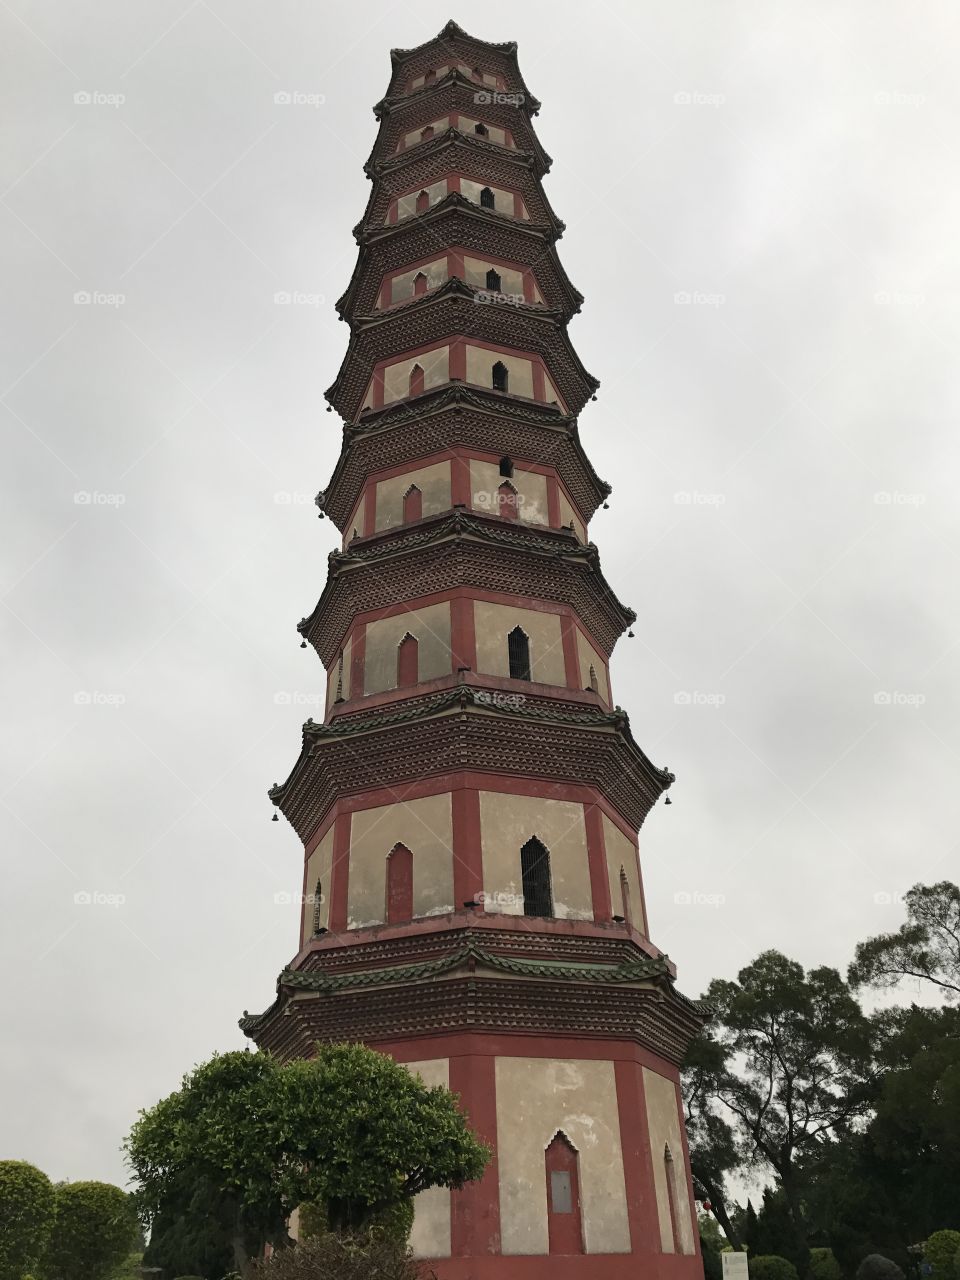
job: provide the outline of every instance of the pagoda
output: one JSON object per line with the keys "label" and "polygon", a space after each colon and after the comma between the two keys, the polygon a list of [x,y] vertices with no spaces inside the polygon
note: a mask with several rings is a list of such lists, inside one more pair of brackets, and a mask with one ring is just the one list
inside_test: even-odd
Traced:
{"label": "pagoda", "polygon": [[555,250],[563,229],[541,187],[551,163],[531,126],[539,107],[518,70],[516,45],[480,42],[451,21],[436,38],[412,50],[394,50],[388,95],[374,108],[380,130],[365,169],[373,187],[357,238],[358,264],[337,309],[350,328],[349,348],[327,398],[344,423],[340,458],[317,503],[341,533],[318,604],[298,628],[327,671],[324,721],[307,721],[295,768],[269,795],[305,844],[300,950],[280,976],[271,1008],[240,1021],[248,1037],[283,1060],[312,1055],[318,1042],[363,1042],[457,1093],[471,1124],[495,1153],[482,1179],[459,1190],[434,1188],[417,1197],[411,1243],[442,1280],[656,1280],[697,1280],[702,1270],[679,1087],[679,1066],[704,1012],[675,989],[675,967],[649,938],[638,851],[638,828],[674,779],[645,756],[612,698],[608,665],[614,645],[635,619],[604,580],[588,523],[610,492],[582,450],[576,419],[598,386],[574,352],[566,328],[582,302]]}

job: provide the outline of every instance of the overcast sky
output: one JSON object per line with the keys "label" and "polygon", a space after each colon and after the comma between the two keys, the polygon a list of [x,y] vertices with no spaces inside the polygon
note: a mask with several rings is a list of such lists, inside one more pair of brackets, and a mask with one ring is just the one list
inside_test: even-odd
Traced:
{"label": "overcast sky", "polygon": [[[601,393],[580,419],[583,442],[615,494],[590,527],[612,587],[640,618],[613,658],[613,693],[651,759],[677,772],[672,808],[656,807],[640,836],[652,936],[679,965],[681,989],[692,995],[774,945],[806,964],[847,965],[856,941],[902,920],[896,896],[917,881],[957,876],[958,431],[958,22],[955,3],[706,0],[489,3],[458,12],[441,3],[202,0],[4,2],[2,250],[9,306],[3,327],[3,694],[3,877],[0,1156],[31,1159],[55,1178],[125,1180],[119,1147],[138,1109],[170,1091],[193,1063],[244,1043],[236,1019],[271,1002],[277,973],[296,951],[299,908],[273,899],[300,890],[302,850],[287,823],[272,824],[266,789],[289,773],[324,672],[294,629],[318,599],[335,533],[311,505],[337,459],[340,425],[323,403],[348,338],[331,305],[349,281],[368,184],[361,170],[376,135],[372,107],[388,86],[389,48],[419,45],[453,16],[480,38],[517,41],[527,85],[544,103],[536,128],[555,164],[545,190],[567,229],[559,254],[586,302],[570,333]],[[321,105],[275,105],[281,91],[323,98]],[[274,305],[279,290],[319,296],[299,305]]]}

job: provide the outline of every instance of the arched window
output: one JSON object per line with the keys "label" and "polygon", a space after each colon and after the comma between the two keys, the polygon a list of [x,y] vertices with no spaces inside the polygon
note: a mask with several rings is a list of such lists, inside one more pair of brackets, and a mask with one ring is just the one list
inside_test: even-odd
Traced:
{"label": "arched window", "polygon": [[422,491],[415,485],[411,485],[404,495],[403,502],[403,523],[409,523],[422,519]]}
{"label": "arched window", "polygon": [[512,478],[514,473],[514,469],[512,460],[509,456],[505,456],[500,459],[499,466],[499,473],[501,477]]}
{"label": "arched window", "polygon": [[508,392],[509,373],[506,365],[499,360],[493,364],[491,371],[492,388],[501,392]]}
{"label": "arched window", "polygon": [[422,272],[418,272],[414,278],[413,283],[413,290],[414,296],[421,296],[426,293],[428,286],[428,280],[426,275]]}
{"label": "arched window", "polygon": [[510,678],[531,681],[529,639],[522,629],[518,625],[507,635],[509,671]]}
{"label": "arched window", "polygon": [[434,128],[432,125],[428,125],[421,130],[420,135],[420,140],[422,141],[430,139],[434,136]]}
{"label": "arched window", "polygon": [[550,1254],[580,1254],[584,1252],[582,1230],[579,1183],[578,1158],[576,1150],[562,1131],[558,1131],[545,1152],[545,1168],[546,1172],[549,1250]]}
{"label": "arched window", "polygon": [[488,136],[488,129],[482,122],[478,122],[474,128],[474,133],[479,136],[484,137]]}
{"label": "arched window", "polygon": [[424,369],[417,363],[412,366],[409,377],[409,393],[411,396],[421,394],[424,390]]}
{"label": "arched window", "polygon": [[386,886],[386,919],[389,924],[407,922],[413,917],[413,856],[410,850],[400,842],[393,847],[387,859]]}
{"label": "arched window", "polygon": [[499,486],[497,497],[498,514],[501,518],[515,521],[518,517],[519,501],[519,496],[515,488],[508,480]]}
{"label": "arched window", "polygon": [[397,667],[397,688],[405,688],[417,685],[419,676],[418,665],[418,640],[408,632],[403,638],[398,646]]}
{"label": "arched window", "polygon": [[488,291],[501,292],[502,288],[501,275],[494,269],[492,268],[486,272],[486,287]]}
{"label": "arched window", "polygon": [[673,1252],[677,1254],[683,1252],[679,1227],[676,1181],[676,1166],[669,1145],[665,1143],[664,1152],[664,1171],[666,1180],[673,1244]]}
{"label": "arched window", "polygon": [[622,865],[619,876],[622,905],[622,911],[624,920],[628,923],[632,923],[632,916],[630,892],[630,887],[625,869]]}
{"label": "arched window", "polygon": [[589,668],[589,680],[587,688],[595,693],[598,692],[598,679],[595,667],[591,664]]}
{"label": "arched window", "polygon": [[495,209],[495,197],[493,191],[488,187],[484,187],[479,194],[479,205],[484,208]]}
{"label": "arched window", "polygon": [[533,837],[521,848],[521,869],[524,900],[524,915],[530,917],[552,917],[553,907],[549,852],[539,839]]}
{"label": "arched window", "polygon": [[317,879],[313,897],[313,917],[312,932],[315,937],[319,933],[321,926],[322,885],[320,879]]}
{"label": "arched window", "polygon": [[415,209],[417,214],[423,213],[429,209],[429,193],[425,190],[421,190],[417,196]]}

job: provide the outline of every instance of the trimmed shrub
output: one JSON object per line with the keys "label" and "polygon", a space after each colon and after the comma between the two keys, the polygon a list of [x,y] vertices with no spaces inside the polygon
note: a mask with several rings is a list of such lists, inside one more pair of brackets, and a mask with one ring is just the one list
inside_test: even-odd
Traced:
{"label": "trimmed shrub", "polygon": [[25,1161],[1,1161],[0,1166],[0,1280],[18,1280],[37,1268],[44,1254],[53,1224],[55,1209],[55,1191],[48,1178],[38,1169]]}
{"label": "trimmed shrub", "polygon": [[944,1229],[933,1233],[927,1240],[924,1246],[924,1260],[932,1266],[934,1280],[954,1280],[958,1255],[960,1251],[960,1231]]}
{"label": "trimmed shrub", "polygon": [[807,1280],[842,1280],[842,1271],[840,1265],[831,1249],[826,1247],[814,1247],[810,1249],[811,1259]]}
{"label": "trimmed shrub", "polygon": [[799,1280],[798,1272],[794,1264],[784,1257],[772,1254],[758,1256],[749,1260],[749,1268],[751,1280]]}
{"label": "trimmed shrub", "polygon": [[56,1188],[56,1216],[43,1266],[43,1272],[54,1280],[103,1280],[127,1258],[136,1241],[138,1224],[132,1197],[116,1186],[101,1182],[59,1183]]}
{"label": "trimmed shrub", "polygon": [[428,1272],[411,1258],[406,1247],[393,1240],[380,1228],[363,1233],[338,1235],[327,1233],[305,1240],[301,1244],[276,1251],[268,1260],[257,1262],[254,1266],[255,1280],[435,1280],[433,1273]]}
{"label": "trimmed shrub", "polygon": [[879,1253],[874,1253],[866,1256],[859,1265],[856,1272],[856,1280],[905,1280],[904,1273],[900,1267],[894,1261]]}

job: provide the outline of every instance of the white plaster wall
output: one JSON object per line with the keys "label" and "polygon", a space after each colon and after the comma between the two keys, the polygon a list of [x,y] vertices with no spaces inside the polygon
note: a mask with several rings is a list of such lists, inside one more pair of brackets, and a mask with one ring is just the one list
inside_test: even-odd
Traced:
{"label": "white plaster wall", "polygon": [[593,913],[583,806],[578,803],[483,791],[480,795],[484,906],[486,911],[514,915],[523,915],[523,892],[520,850],[535,835],[549,851],[555,917],[571,919],[592,919]]}
{"label": "white plaster wall", "polygon": [[676,1083],[644,1066],[643,1080],[659,1222],[662,1253],[675,1253],[670,1211],[664,1150],[667,1144],[673,1156],[675,1177],[674,1182],[676,1213],[682,1254],[691,1254],[695,1251],[693,1237],[692,1215],[686,1179]]}
{"label": "white plaster wall", "polygon": [[[397,222],[415,214],[417,202],[420,191],[408,193],[397,200]],[[429,208],[444,199],[447,193],[447,180],[444,178],[422,189],[427,191]]]}
{"label": "white plaster wall", "polygon": [[506,366],[508,373],[508,385],[510,394],[533,398],[532,364],[530,360],[520,357],[479,347],[468,345],[466,351],[466,378],[468,383],[489,388],[492,387],[492,366],[499,361]]}
{"label": "white plaster wall", "polygon": [[414,282],[417,275],[422,273],[427,279],[427,290],[435,289],[444,283],[448,277],[447,257],[445,255],[435,260],[393,277],[390,287],[390,294],[387,305],[411,298],[414,294]]}
{"label": "white plaster wall", "polygon": [[451,672],[450,635],[450,606],[448,601],[373,621],[367,625],[364,664],[364,695],[397,688],[397,649],[407,631],[418,640],[419,682],[430,680]]}
{"label": "white plaster wall", "polygon": [[[332,824],[307,861],[305,894],[311,895],[315,893],[318,878],[320,880],[322,900],[320,905],[319,922],[321,927],[328,928],[329,918],[329,896],[333,849],[334,825]],[[304,944],[313,936],[314,904],[308,901],[305,906],[304,913],[302,943]]]}
{"label": "white plaster wall", "polygon": [[[461,194],[470,201],[478,205],[480,204],[480,193],[484,187],[489,187],[494,197],[494,210],[499,213],[511,217],[515,216],[515,200],[514,193],[487,183],[461,178],[460,183]],[[527,215],[525,208],[521,203],[521,217],[526,219]]]}
{"label": "white plaster wall", "polygon": [[450,122],[449,117],[445,117],[430,122],[426,125],[411,131],[404,135],[398,146],[398,150],[406,149],[417,144],[421,139],[422,128],[433,126],[434,136],[443,133],[449,128]]}
{"label": "white plaster wall", "polygon": [[647,936],[647,926],[644,918],[637,847],[606,814],[602,814],[602,823],[613,914],[621,914],[622,894],[620,878],[621,866],[625,870],[628,884],[633,925],[642,935]]}
{"label": "white plaster wall", "polygon": [[332,665],[328,673],[327,692],[327,710],[329,711],[335,701],[338,684],[342,674],[342,696],[345,701],[350,698],[351,678],[352,636],[346,642],[342,651],[342,667],[339,659]]}
{"label": "white plaster wall", "polygon": [[[513,476],[508,480],[517,492],[519,499],[517,509],[519,519],[524,522],[548,525],[547,483],[546,477],[540,473],[524,470],[515,465]],[[471,503],[474,508],[490,514],[498,514],[498,492],[505,479],[499,472],[499,464],[471,458],[470,463],[471,491]]]}
{"label": "white plaster wall", "polygon": [[[411,1249],[415,1258],[439,1258],[451,1256],[451,1193],[449,1188],[433,1187],[414,1198],[414,1220],[410,1238]],[[435,1059],[403,1064],[411,1074],[418,1074],[429,1087],[443,1086],[449,1088],[449,1059]]]}
{"label": "white plaster wall", "polygon": [[531,678],[535,682],[564,686],[566,681],[559,614],[503,605],[482,601],[474,601],[474,614],[478,672],[509,678],[508,633],[519,625],[529,638]]}
{"label": "white plaster wall", "polygon": [[501,292],[507,294],[515,294],[523,296],[524,291],[523,272],[517,269],[501,266],[472,257],[464,256],[464,271],[466,282],[479,289],[486,290],[486,280],[487,272],[492,269],[498,272],[501,278]]}
{"label": "white plaster wall", "polygon": [[513,142],[508,138],[504,129],[495,125],[475,119],[470,118],[460,115],[458,126],[461,132],[467,134],[473,134],[477,124],[483,123],[487,130],[487,140],[505,147],[513,147]]}
{"label": "white plaster wall", "polygon": [[384,394],[384,404],[388,404],[407,397],[409,393],[411,369],[418,363],[424,371],[424,390],[449,382],[449,348],[443,346],[389,365],[383,370]]}
{"label": "white plaster wall", "polygon": [[375,526],[377,530],[399,526],[403,523],[403,506],[404,498],[411,485],[416,485],[422,492],[422,513],[424,517],[451,509],[451,473],[449,459],[427,467],[414,470],[378,483],[376,493]]}
{"label": "white plaster wall", "polygon": [[[559,502],[560,524],[565,527],[572,524],[577,535],[581,542],[586,542],[586,534],[584,525],[581,519],[577,516],[562,489],[559,489]],[[549,398],[553,398],[552,391]]]}
{"label": "white plaster wall", "polygon": [[614,1068],[613,1062],[500,1057],[496,1061],[497,1119],[502,1249],[505,1255],[541,1255],[549,1253],[545,1164],[545,1150],[559,1129],[563,1131],[577,1150],[585,1253],[630,1253],[630,1240]]}
{"label": "white plaster wall", "polygon": [[385,919],[387,858],[398,841],[410,849],[413,856],[413,904],[415,917],[447,913],[453,909],[452,811],[450,793],[442,793],[434,796],[358,811],[352,816],[348,889],[348,927],[353,928],[381,922]]}
{"label": "white plaster wall", "polygon": [[593,667],[597,678],[597,691],[608,705],[610,701],[605,665],[599,653],[577,627],[577,648],[581,687],[585,689],[590,687],[590,668]]}

